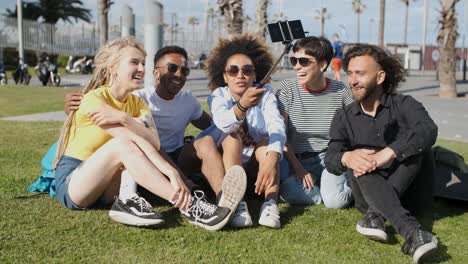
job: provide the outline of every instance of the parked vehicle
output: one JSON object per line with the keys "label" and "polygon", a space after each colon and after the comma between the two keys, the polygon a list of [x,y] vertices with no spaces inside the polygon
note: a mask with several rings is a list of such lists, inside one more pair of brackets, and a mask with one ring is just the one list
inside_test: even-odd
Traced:
{"label": "parked vehicle", "polygon": [[37,73],[37,75],[41,83],[45,86],[49,84],[53,85],[58,86],[60,85],[61,79],[60,75],[58,73],[58,68],[57,64],[51,61],[47,55],[36,67]]}
{"label": "parked vehicle", "polygon": [[28,71],[29,66],[20,59],[13,74],[13,78],[15,82],[15,84],[24,84],[28,85],[30,81],[31,77]]}
{"label": "parked vehicle", "polygon": [[2,63],[4,62],[0,62],[0,84],[2,85],[6,85],[8,81],[7,78],[4,64]]}
{"label": "parked vehicle", "polygon": [[70,73],[91,74],[93,72],[95,65],[94,67],[93,59],[89,59],[85,56],[82,58],[75,60],[77,61],[72,61],[74,60],[73,56],[70,56],[65,69],[68,73]]}

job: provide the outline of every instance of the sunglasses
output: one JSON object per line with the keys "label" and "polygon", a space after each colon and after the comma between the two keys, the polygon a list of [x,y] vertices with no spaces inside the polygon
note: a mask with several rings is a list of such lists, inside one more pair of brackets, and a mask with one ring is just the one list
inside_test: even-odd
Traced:
{"label": "sunglasses", "polygon": [[231,77],[236,77],[241,70],[243,74],[244,75],[249,77],[253,75],[255,71],[255,69],[253,65],[245,65],[240,68],[236,65],[230,65],[229,67],[225,69],[225,73],[226,73]]}
{"label": "sunglasses", "polygon": [[309,59],[311,58],[301,57],[298,58],[294,57],[290,57],[290,62],[292,66],[295,66],[299,61],[299,63],[302,67],[306,67],[310,65],[313,62]]}
{"label": "sunglasses", "polygon": [[[173,74],[177,72],[180,68],[182,75],[187,76],[190,74],[190,68],[184,66],[180,66],[176,64],[172,63],[168,63],[167,66],[168,73],[169,72]],[[166,68],[164,67],[155,67],[158,68]]]}

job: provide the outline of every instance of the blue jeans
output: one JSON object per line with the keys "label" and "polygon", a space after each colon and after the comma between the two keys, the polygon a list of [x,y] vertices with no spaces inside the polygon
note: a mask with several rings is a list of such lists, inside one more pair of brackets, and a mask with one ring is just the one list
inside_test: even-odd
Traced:
{"label": "blue jeans", "polygon": [[286,159],[283,159],[280,164],[280,173],[281,177],[280,192],[281,197],[289,204],[298,205],[308,205],[319,204],[323,201],[324,205],[329,208],[344,208],[349,206],[353,199],[352,196],[352,192],[348,182],[348,172],[341,175],[334,175],[327,171],[324,164],[325,153],[321,153],[317,156],[301,160],[300,161],[301,163],[306,170],[312,174],[314,182],[320,185],[320,187],[316,185],[313,189],[308,189],[303,185],[302,181],[299,181],[293,171],[290,169],[289,164]]}

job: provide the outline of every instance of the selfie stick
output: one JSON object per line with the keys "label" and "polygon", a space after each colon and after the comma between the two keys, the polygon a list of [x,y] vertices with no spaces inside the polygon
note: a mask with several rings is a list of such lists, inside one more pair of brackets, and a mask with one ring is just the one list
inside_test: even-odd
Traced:
{"label": "selfie stick", "polygon": [[267,73],[257,87],[258,88],[262,88],[268,81],[271,75],[276,68],[279,63],[286,53],[287,54],[291,50],[292,46],[293,46],[292,41],[286,41],[282,43],[285,45],[284,51],[279,58],[269,71]]}
{"label": "selfie stick", "polygon": [[[279,58],[269,71],[267,73],[260,83],[258,84],[257,88],[261,88],[267,83],[270,78],[271,75],[276,68],[279,63],[284,56],[285,55],[291,50],[292,46],[293,46],[292,41],[294,39],[291,33],[290,34],[289,38],[292,40],[286,40],[281,43],[285,45],[284,51]],[[279,27],[282,35],[283,39],[287,39],[281,27]],[[288,27],[289,29],[289,25],[288,23]],[[290,28],[289,31],[290,32],[291,32]]]}

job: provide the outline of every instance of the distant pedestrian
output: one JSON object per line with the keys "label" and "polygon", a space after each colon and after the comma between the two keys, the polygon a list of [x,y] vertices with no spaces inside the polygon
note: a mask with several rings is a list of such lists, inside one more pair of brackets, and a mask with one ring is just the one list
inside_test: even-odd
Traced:
{"label": "distant pedestrian", "polygon": [[333,55],[332,62],[334,73],[334,79],[340,81],[340,72],[343,55],[343,51],[344,43],[340,40],[339,35],[335,33],[332,37],[333,41],[332,43],[333,49]]}

